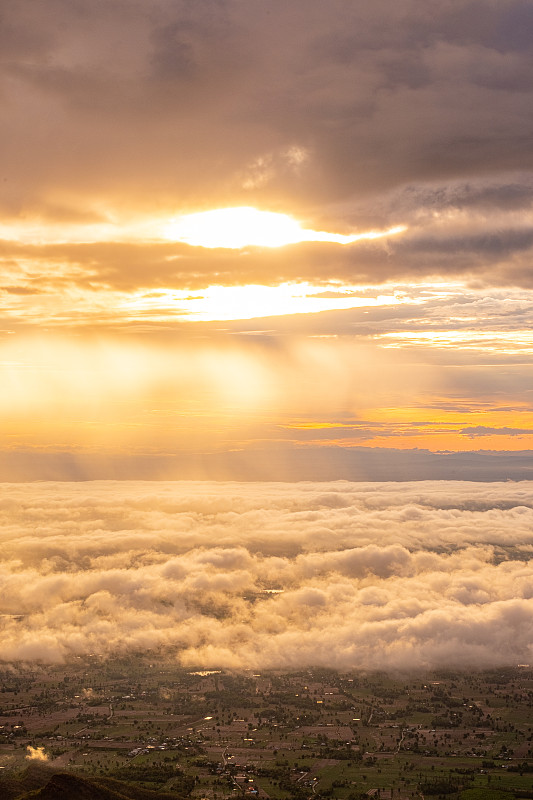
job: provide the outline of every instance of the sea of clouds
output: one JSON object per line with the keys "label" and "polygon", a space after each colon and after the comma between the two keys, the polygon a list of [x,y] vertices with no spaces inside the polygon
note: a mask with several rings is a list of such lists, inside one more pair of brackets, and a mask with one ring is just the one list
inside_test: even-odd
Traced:
{"label": "sea of clouds", "polygon": [[483,666],[529,662],[533,656],[533,482],[480,483],[441,481],[402,483],[305,483],[105,482],[3,484],[0,497],[0,623],[0,660],[57,662],[88,653],[112,654],[166,648],[186,666],[268,669],[321,665],[337,668],[406,668],[440,666]]}

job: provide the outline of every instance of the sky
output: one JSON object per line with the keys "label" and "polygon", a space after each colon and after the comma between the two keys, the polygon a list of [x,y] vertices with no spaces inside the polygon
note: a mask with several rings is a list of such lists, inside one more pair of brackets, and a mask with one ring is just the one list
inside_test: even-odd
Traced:
{"label": "sky", "polygon": [[194,0],[5,0],[2,6],[0,84],[2,102],[0,198],[1,317],[0,324],[0,480],[160,479],[309,480],[523,479],[530,477],[533,451],[531,258],[533,250],[533,10],[525,0],[377,0],[348,3],[343,0]]}

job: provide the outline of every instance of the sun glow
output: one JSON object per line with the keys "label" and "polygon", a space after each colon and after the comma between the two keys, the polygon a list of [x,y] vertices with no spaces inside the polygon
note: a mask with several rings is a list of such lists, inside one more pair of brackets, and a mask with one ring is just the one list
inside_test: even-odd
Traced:
{"label": "sun glow", "polygon": [[127,305],[133,310],[151,314],[152,318],[160,314],[162,318],[168,318],[169,313],[178,313],[190,321],[240,320],[264,317],[387,305],[395,305],[405,301],[404,294],[392,291],[387,294],[380,294],[378,289],[374,296],[365,296],[365,287],[330,286],[333,291],[324,291],[324,287],[317,287],[303,281],[302,283],[285,283],[275,286],[255,285],[233,286],[211,286],[196,293],[180,290],[162,290],[129,300]]}
{"label": "sun glow", "polygon": [[116,214],[102,211],[100,221],[73,223],[48,221],[37,218],[31,218],[4,223],[0,222],[0,239],[27,244],[53,244],[115,242],[138,243],[182,242],[189,245],[207,248],[220,248],[239,249],[249,246],[275,248],[290,244],[309,242],[328,242],[340,244],[350,244],[358,241],[384,238],[404,232],[407,228],[401,225],[384,230],[374,230],[346,235],[303,228],[297,220],[286,214],[260,210],[252,207],[236,207],[212,210],[179,216],[174,218],[137,216],[123,218]]}
{"label": "sun glow", "polygon": [[375,239],[397,234],[406,230],[405,226],[399,226],[383,231],[372,231],[347,235],[304,229],[295,219],[285,214],[259,210],[252,207],[237,207],[206,211],[182,216],[171,221],[163,230],[164,236],[171,240],[208,248],[222,248],[239,249],[247,246],[276,247],[309,241],[348,244],[365,239]]}

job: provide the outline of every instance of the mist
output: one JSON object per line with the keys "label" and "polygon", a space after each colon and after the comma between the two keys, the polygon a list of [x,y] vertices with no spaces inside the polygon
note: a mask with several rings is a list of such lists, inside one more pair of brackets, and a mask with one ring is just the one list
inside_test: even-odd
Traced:
{"label": "mist", "polygon": [[318,665],[340,668],[424,668],[447,665],[480,667],[529,661],[533,654],[533,533],[532,482],[472,483],[447,481],[392,483],[321,483],[101,482],[4,484],[0,502],[2,552],[0,601],[1,661],[60,663],[91,652],[106,655],[152,650],[168,652],[183,665],[240,669],[282,669]]}

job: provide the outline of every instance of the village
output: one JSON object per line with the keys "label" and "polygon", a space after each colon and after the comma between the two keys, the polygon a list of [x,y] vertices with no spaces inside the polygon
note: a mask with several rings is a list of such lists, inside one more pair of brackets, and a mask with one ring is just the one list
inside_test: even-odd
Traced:
{"label": "village", "polygon": [[154,654],[104,660],[96,656],[78,658],[64,665],[9,665],[0,670],[0,785],[7,800],[18,796],[8,787],[37,789],[51,773],[67,773],[91,779],[108,779],[177,797],[213,800],[256,796],[262,800],[306,800],[312,797],[351,800],[367,797],[400,800],[428,797],[468,800],[511,800],[515,797],[533,797],[533,670],[525,665],[469,673],[449,671],[429,674],[341,673],[318,668],[289,673],[230,672],[221,670],[183,669],[176,660]]}

